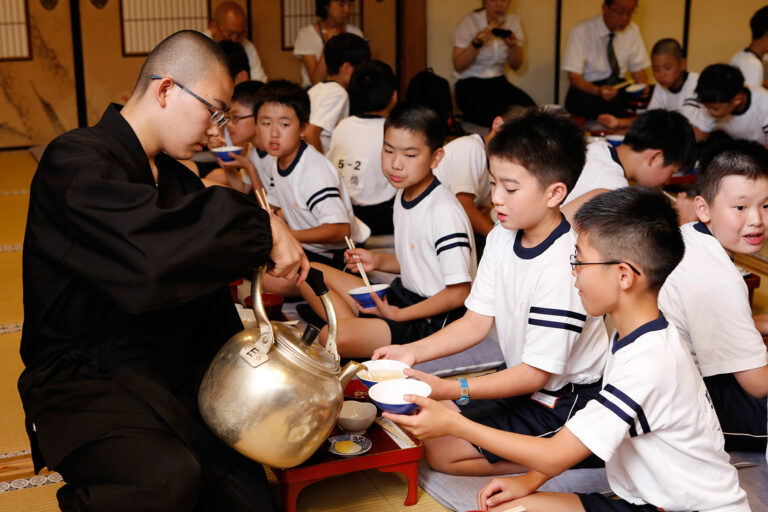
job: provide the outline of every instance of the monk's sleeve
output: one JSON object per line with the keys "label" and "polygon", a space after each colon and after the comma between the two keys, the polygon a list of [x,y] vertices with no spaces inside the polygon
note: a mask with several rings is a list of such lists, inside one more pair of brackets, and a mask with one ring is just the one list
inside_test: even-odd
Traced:
{"label": "monk's sleeve", "polygon": [[179,194],[161,207],[157,190],[153,185],[133,182],[119,169],[120,163],[100,155],[82,154],[68,158],[66,148],[59,148],[59,158],[44,158],[33,181],[28,222],[36,225],[37,229],[27,231],[24,250],[39,250],[70,274],[92,286],[129,312],[142,312],[182,303],[210,292],[241,276],[248,275],[254,268],[267,261],[272,247],[271,230],[268,217],[252,198],[233,190],[215,187]]}

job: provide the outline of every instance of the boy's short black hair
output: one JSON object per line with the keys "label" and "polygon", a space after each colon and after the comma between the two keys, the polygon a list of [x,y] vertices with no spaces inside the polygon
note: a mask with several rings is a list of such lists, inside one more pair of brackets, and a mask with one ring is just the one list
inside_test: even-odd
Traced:
{"label": "boy's short black hair", "polygon": [[488,144],[487,155],[515,163],[524,167],[545,187],[557,182],[563,182],[570,193],[578,179],[585,164],[586,146],[584,132],[576,123],[561,114],[540,108],[530,108],[527,112],[506,122]]}
{"label": "boy's short black hair", "polygon": [[677,112],[660,109],[653,109],[642,114],[636,118],[625,136],[623,143],[630,147],[633,151],[641,152],[647,149],[654,149],[663,151],[664,165],[679,164],[681,172],[688,172],[693,168],[696,158],[696,143],[694,131],[690,123],[685,116]]}
{"label": "boy's short black hair", "polygon": [[367,41],[360,37],[351,33],[346,32],[336,35],[327,41],[324,48],[324,53],[328,75],[334,75],[339,73],[340,69],[343,64],[348,62],[355,68],[364,62],[370,60],[370,48]]}
{"label": "boy's short black hair", "polygon": [[676,39],[670,38],[664,38],[655,43],[652,49],[651,56],[668,55],[679,61],[685,57],[682,47]]}
{"label": "boy's short black hair", "polygon": [[745,140],[725,140],[716,145],[704,154],[700,161],[700,170],[697,176],[697,193],[703,197],[710,205],[717,195],[722,178],[733,175],[740,176],[753,180],[760,178],[768,178],[768,149],[756,142]]}
{"label": "boy's short black hair", "polygon": [[350,111],[352,115],[356,115],[381,111],[388,106],[397,87],[397,80],[391,66],[379,60],[374,60],[362,64],[356,68],[351,77],[348,89],[350,100]]}
{"label": "boy's short black hair", "polygon": [[726,103],[731,101],[740,92],[744,90],[744,77],[740,70],[736,67],[725,64],[712,64],[704,69],[699,78],[695,91],[699,102],[704,103]]}
{"label": "boy's short black hair", "polygon": [[250,77],[250,64],[244,48],[240,43],[226,39],[223,39],[217,43],[228,57],[230,75],[233,80],[241,71],[247,71]]}
{"label": "boy's short black hair", "polygon": [[628,261],[636,264],[645,277],[650,289],[656,292],[660,289],[667,277],[682,260],[686,248],[679,228],[677,212],[670,204],[661,191],[639,186],[631,186],[618,189],[597,195],[580,207],[574,216],[575,228],[579,233],[588,233],[592,245],[605,260]]}
{"label": "boy's short black hair", "polygon": [[764,6],[756,12],[750,20],[750,27],[752,35],[752,39],[758,39],[764,36],[768,30],[768,6]]}
{"label": "boy's short black hair", "polygon": [[254,106],[254,114],[258,115],[261,106],[267,103],[275,103],[285,105],[294,109],[294,110],[302,126],[309,122],[310,110],[310,100],[306,90],[297,84],[286,80],[273,80],[264,85],[258,93]]}
{"label": "boy's short black hair", "polygon": [[390,128],[402,128],[414,133],[423,135],[429,148],[432,153],[443,146],[445,134],[445,125],[436,112],[431,108],[406,102],[402,102],[397,104],[389,114],[385,121],[384,127],[385,133]]}
{"label": "boy's short black hair", "polygon": [[248,80],[235,85],[232,97],[232,103],[236,102],[248,108],[252,109],[256,103],[258,94],[264,84],[263,82],[254,80]]}

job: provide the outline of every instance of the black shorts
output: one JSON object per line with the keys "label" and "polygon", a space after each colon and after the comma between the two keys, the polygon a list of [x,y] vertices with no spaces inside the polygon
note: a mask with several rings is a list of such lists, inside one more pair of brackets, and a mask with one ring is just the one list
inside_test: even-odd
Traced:
{"label": "black shorts", "polygon": [[333,254],[331,257],[307,250],[305,250],[305,253],[310,262],[315,262],[324,264],[342,271],[346,268],[346,263],[344,259],[344,254],[345,250],[341,250],[329,251]]}
{"label": "black shorts", "polygon": [[755,398],[744,391],[732,374],[723,374],[703,378],[711,398],[725,438],[725,447],[727,451],[747,451],[766,452],[767,429],[766,420],[768,416],[766,398]]}
{"label": "black shorts", "polygon": [[[457,319],[462,317],[467,310],[463,306],[447,312],[430,318],[399,322],[381,318],[388,326],[391,334],[391,344],[404,344],[421,339],[432,334]],[[404,287],[400,278],[396,278],[387,290],[386,298],[389,304],[402,308],[421,302],[427,298],[412,292]],[[361,314],[360,318],[380,318],[374,315]]]}
{"label": "black shorts", "polygon": [[634,505],[622,499],[616,499],[608,498],[598,493],[591,493],[589,494],[577,494],[586,512],[658,512],[660,509],[651,505]]}
{"label": "black shorts", "polygon": [[[573,414],[584,407],[588,401],[597,396],[601,389],[601,380],[592,384],[582,385],[570,384],[556,391],[540,390],[538,393],[551,397],[554,402],[551,407],[531,398],[536,394],[497,399],[475,400],[460,408],[463,415],[474,422],[504,431],[539,437],[550,437],[558,431]],[[495,463],[505,459],[493,453],[477,447],[490,463]],[[577,467],[599,467],[604,464],[593,456],[584,461]]]}
{"label": "black shorts", "polygon": [[371,229],[371,235],[390,235],[394,233],[393,216],[394,197],[388,201],[382,203],[371,205],[353,205],[354,214]]}

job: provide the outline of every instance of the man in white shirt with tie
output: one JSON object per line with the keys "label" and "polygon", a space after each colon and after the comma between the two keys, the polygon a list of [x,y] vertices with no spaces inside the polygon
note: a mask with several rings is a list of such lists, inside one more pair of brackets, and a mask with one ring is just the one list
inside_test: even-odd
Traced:
{"label": "man in white shirt with tie", "polygon": [[570,30],[561,68],[568,73],[570,85],[565,104],[566,108],[570,113],[590,119],[595,119],[600,113],[622,114],[626,107],[626,98],[614,85],[622,83],[628,70],[635,82],[646,84],[648,80],[646,70],[651,64],[638,26],[630,20],[637,6],[637,0],[605,0],[602,6],[602,14],[583,21]]}

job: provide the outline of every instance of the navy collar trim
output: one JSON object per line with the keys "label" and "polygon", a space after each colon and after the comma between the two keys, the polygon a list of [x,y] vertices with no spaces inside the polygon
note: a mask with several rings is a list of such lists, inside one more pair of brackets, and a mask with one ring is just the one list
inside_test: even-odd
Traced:
{"label": "navy collar trim", "polygon": [[734,116],[742,115],[748,111],[751,105],[751,91],[748,87],[744,87],[744,91],[746,94],[746,104],[743,109],[742,109],[738,111],[739,112],[735,111],[730,114]]}
{"label": "navy collar trim", "polygon": [[427,197],[436,187],[440,185],[440,181],[434,176],[433,180],[427,188],[418,196],[412,200],[408,201],[405,198],[405,190],[401,196],[401,206],[406,209],[411,209],[418,205],[421,201]]}
{"label": "navy collar trim", "polygon": [[683,88],[688,79],[689,75],[688,71],[684,71],[683,74],[683,82],[682,82],[680,87],[678,88],[671,88],[671,86],[668,90],[672,93],[676,94],[680,92]]}
{"label": "navy collar trim", "polygon": [[711,232],[708,228],[703,222],[699,221],[692,225],[694,229],[699,232],[706,235],[713,236]]}
{"label": "navy collar trim", "polygon": [[302,140],[298,151],[295,158],[291,163],[285,170],[281,169],[279,163],[279,159],[277,162],[277,168],[278,172],[281,177],[286,177],[291,174],[294,169],[300,160],[304,151],[307,149],[308,145],[305,141]]}
{"label": "navy collar trim", "polygon": [[267,151],[254,148],[256,151],[259,158],[261,159],[265,158],[268,154],[268,152]]}
{"label": "navy collar trim", "polygon": [[745,48],[745,50],[743,51],[753,54],[758,60],[762,61],[762,58],[755,52],[749,48]]}
{"label": "navy collar trim", "polygon": [[610,144],[609,145],[609,150],[612,160],[615,162],[624,170],[624,166],[623,166],[621,161],[620,160],[617,152],[617,148]]}
{"label": "navy collar trim", "polygon": [[658,318],[642,325],[623,338],[618,339],[618,332],[615,333],[612,343],[611,350],[612,354],[632,343],[635,341],[641,336],[650,332],[662,330],[668,327],[669,323],[660,310]]}
{"label": "navy collar trim", "polygon": [[513,247],[515,254],[522,259],[532,259],[542,254],[559,238],[570,230],[570,225],[563,215],[561,213],[561,223],[550,233],[546,239],[536,246],[529,248],[523,247],[521,241],[524,231],[525,230],[518,230]]}
{"label": "navy collar trim", "polygon": [[363,119],[383,119],[383,116],[375,114],[355,114],[355,118],[356,117]]}

